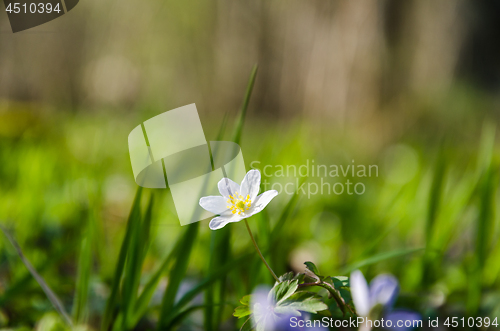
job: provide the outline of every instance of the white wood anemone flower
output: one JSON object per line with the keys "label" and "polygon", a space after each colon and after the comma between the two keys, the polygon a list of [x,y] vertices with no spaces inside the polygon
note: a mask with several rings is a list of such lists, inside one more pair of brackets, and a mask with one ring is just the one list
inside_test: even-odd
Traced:
{"label": "white wood anemone flower", "polygon": [[240,186],[229,178],[222,178],[217,185],[221,196],[212,196],[202,197],[199,202],[200,206],[206,210],[218,215],[210,221],[209,225],[210,229],[215,230],[223,228],[226,224],[231,223],[238,222],[251,216],[263,210],[278,193],[276,190],[270,190],[258,195],[260,189],[261,175],[258,170],[250,170],[245,176]]}

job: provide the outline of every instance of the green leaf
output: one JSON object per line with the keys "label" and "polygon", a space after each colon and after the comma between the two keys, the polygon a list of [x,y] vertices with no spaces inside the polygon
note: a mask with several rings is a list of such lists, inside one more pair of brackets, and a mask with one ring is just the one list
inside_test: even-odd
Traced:
{"label": "green leaf", "polygon": [[251,295],[247,295],[243,297],[240,301],[241,304],[248,306],[250,305],[252,295],[251,297]]}
{"label": "green leaf", "polygon": [[241,328],[240,327],[240,331],[251,331],[252,329],[252,317],[249,317],[243,324]]}
{"label": "green leaf", "polygon": [[337,276],[333,277],[334,276],[330,277],[333,285],[335,286],[335,288],[339,289],[342,287],[349,287],[349,278],[345,276]]}
{"label": "green leaf", "polygon": [[314,273],[314,274],[319,275],[319,272],[317,268],[314,263],[308,261],[308,262],[303,263],[305,264],[307,269]]}
{"label": "green leaf", "polygon": [[295,280],[295,278],[296,280],[294,272],[288,272],[279,277],[280,282]]}
{"label": "green leaf", "polygon": [[321,297],[311,292],[297,292],[291,296],[286,300],[276,306],[274,310],[277,313],[286,314],[286,315],[290,314],[295,316],[299,316],[301,315],[299,311],[314,313],[314,314],[320,311],[328,309],[328,307],[323,301],[322,303]]}
{"label": "green leaf", "polygon": [[289,297],[297,290],[298,286],[298,281],[296,280],[294,281],[286,281],[278,283],[273,287],[269,293],[268,297],[271,302],[275,302],[278,303],[284,300],[285,300]]}
{"label": "green leaf", "polygon": [[233,316],[240,318],[243,317],[250,315],[252,312],[252,311],[248,305],[243,305],[245,306],[238,306],[234,311]]}
{"label": "green leaf", "polygon": [[345,317],[347,310],[347,308],[346,303],[339,290],[334,287],[333,280],[329,277],[324,277],[324,281],[322,281],[317,285],[324,288],[329,291],[329,296],[330,298],[334,298],[337,304],[337,305],[342,312]]}
{"label": "green leaf", "polygon": [[345,287],[340,289],[339,290],[339,291],[342,297],[346,303],[348,303],[352,302],[351,291],[350,293],[350,288]]}
{"label": "green leaf", "polygon": [[298,281],[299,283],[300,284],[304,282],[305,280],[305,274],[303,273],[299,273],[295,275],[293,279]]}
{"label": "green leaf", "polygon": [[301,314],[297,308],[298,303],[289,303],[281,305],[275,307],[274,310],[275,313],[287,316],[287,315],[294,316],[301,316]]}
{"label": "green leaf", "polygon": [[329,276],[320,276],[317,267],[311,262],[305,262],[306,266],[305,275],[305,282],[312,283],[311,286],[318,286],[326,289],[329,293],[329,298],[334,298],[339,308],[345,317],[348,308],[344,299],[339,291],[339,289],[347,284],[348,280],[348,277],[339,276],[339,278],[333,278]]}
{"label": "green leaf", "polygon": [[[298,281],[297,280],[289,282],[289,286],[284,293],[279,293],[279,295],[277,295],[278,300],[279,298],[278,304],[282,302],[294,294],[298,287]],[[283,282],[279,284],[282,284],[286,282]],[[284,288],[283,291],[285,290]],[[280,297],[281,295],[281,299]]]}

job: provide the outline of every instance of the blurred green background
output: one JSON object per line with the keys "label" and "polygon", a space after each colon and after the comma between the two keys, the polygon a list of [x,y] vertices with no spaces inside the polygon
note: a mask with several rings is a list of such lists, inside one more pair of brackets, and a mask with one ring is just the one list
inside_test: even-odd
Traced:
{"label": "blurred green background", "polygon": [[[112,316],[115,329],[178,329],[234,330],[238,322],[231,314],[239,299],[258,285],[273,281],[259,262],[243,224],[237,223],[217,236],[208,229],[208,219],[196,227],[180,227],[169,190],[143,190],[140,211],[128,218],[137,188],[130,165],[127,134],[142,121],[173,108],[196,102],[207,140],[232,139],[253,64],[260,65],[240,142],[248,169],[254,160],[263,165],[302,165],[311,160],[324,165],[378,165],[379,176],[349,179],[365,183],[365,194],[279,195],[264,212],[249,220],[254,233],[276,272],[303,271],[303,261],[314,261],[323,274],[346,274],[358,266],[369,279],[385,271],[399,278],[403,290],[397,306],[414,309],[426,316],[500,316],[500,224],[497,213],[500,146],[496,127],[500,117],[500,46],[498,42],[500,5],[497,1],[225,1],[83,1],[67,15],[32,30],[11,34],[6,13],[0,15],[0,221],[18,242],[25,254],[82,329],[103,330],[103,316]],[[66,327],[5,236],[0,242],[0,327],[63,331]],[[248,255],[245,263],[236,263],[182,307],[185,314],[172,317],[176,323],[160,322],[166,308],[164,289],[170,286],[177,301],[223,264]],[[116,326],[130,295],[142,292],[154,275],[159,275],[146,310],[126,326]],[[135,216],[138,233],[148,226],[147,253],[133,264],[134,241],[122,243]],[[186,266],[167,257],[190,229],[195,234]],[[124,274],[115,275],[121,249],[127,257]],[[123,277],[117,301],[109,304],[114,285]],[[267,176],[269,183],[285,182],[289,179]],[[170,285],[175,274],[180,275],[179,286]],[[148,202],[153,195],[155,199],[148,216]],[[320,178],[305,178],[307,186]]]}

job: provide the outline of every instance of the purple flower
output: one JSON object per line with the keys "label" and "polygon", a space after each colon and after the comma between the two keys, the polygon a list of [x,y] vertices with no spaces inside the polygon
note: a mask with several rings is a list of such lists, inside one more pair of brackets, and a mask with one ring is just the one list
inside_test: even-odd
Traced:
{"label": "purple flower", "polygon": [[[298,331],[302,330],[313,331],[323,331],[328,329],[321,326],[307,326],[306,322],[310,320],[310,314],[305,314],[302,316],[296,316],[288,314],[284,314],[276,313],[275,310],[276,303],[270,293],[270,288],[265,286],[261,286],[256,288],[252,294],[251,301],[251,307],[253,307],[252,321],[249,321],[255,326],[257,331]],[[292,323],[291,318],[295,318]],[[296,325],[303,325],[302,327]]]}
{"label": "purple flower", "polygon": [[379,304],[391,308],[395,301],[399,292],[399,285],[397,279],[390,275],[378,275],[371,283],[369,287],[362,273],[358,270],[351,273],[350,282],[352,298],[355,304],[357,312],[359,316],[367,317],[369,314],[372,308]]}
{"label": "purple flower", "polygon": [[250,306],[253,308],[252,321],[254,325],[259,325],[265,330],[274,330],[280,319],[274,312],[274,307],[275,303],[273,299],[268,294],[271,289],[265,286],[261,286],[256,288],[252,294]]}
{"label": "purple flower", "polygon": [[351,274],[350,283],[352,299],[356,307],[357,314],[362,317],[370,317],[373,308],[377,306],[382,306],[385,320],[390,320],[392,327],[389,328],[402,331],[413,329],[413,323],[404,323],[407,321],[416,321],[421,320],[420,314],[411,311],[393,310],[393,306],[399,293],[399,284],[396,278],[391,275],[382,274],[373,279],[369,286],[361,272],[358,269]]}
{"label": "purple flower", "polygon": [[[416,321],[421,321],[421,317],[418,313],[410,311],[404,310],[395,310],[387,313],[384,318],[388,321],[390,320],[392,327],[388,328],[388,329],[400,331],[404,331],[413,329]],[[398,322],[400,325],[399,327]]]}

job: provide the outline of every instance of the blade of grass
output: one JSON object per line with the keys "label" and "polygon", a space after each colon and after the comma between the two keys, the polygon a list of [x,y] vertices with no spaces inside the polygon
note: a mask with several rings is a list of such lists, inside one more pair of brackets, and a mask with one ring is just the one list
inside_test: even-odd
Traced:
{"label": "blade of grass", "polygon": [[250,99],[255,81],[259,65],[255,64],[252,69],[246,91],[239,117],[236,124],[236,128],[233,136],[233,140],[236,144],[240,144],[243,128]]}
{"label": "blade of grass", "polygon": [[[206,331],[210,331],[214,330],[213,327],[213,317],[214,311],[213,307],[214,303],[214,287],[210,287],[206,289],[204,299],[206,303],[204,314],[204,327]],[[216,231],[212,231],[210,239],[210,253],[208,266],[208,270],[209,274],[212,270],[214,270],[216,266],[215,261],[216,263],[217,256],[215,253],[216,235]]]}
{"label": "blade of grass", "polygon": [[427,216],[425,232],[426,247],[427,247],[426,253],[423,259],[423,263],[421,285],[425,287],[432,283],[436,278],[435,270],[434,266],[437,260],[436,249],[432,246],[434,245],[433,236],[436,231],[438,215],[440,209],[442,197],[446,167],[444,152],[444,147],[442,146],[438,157],[434,172],[434,174],[429,195]]}
{"label": "blade of grass", "polygon": [[[186,318],[192,313],[198,310],[206,308],[207,304],[203,304],[205,305],[198,305],[190,307],[176,315],[176,316],[172,321],[170,325],[171,329],[176,327]],[[219,306],[221,305],[216,305]]]}
{"label": "blade of grass", "polygon": [[189,260],[192,250],[198,234],[199,226],[199,222],[193,223],[186,226],[187,227],[186,232],[182,239],[179,251],[176,257],[174,266],[169,273],[168,284],[164,294],[160,311],[160,317],[158,325],[158,330],[162,330],[165,326],[170,324],[171,320],[169,317],[175,302],[175,298],[179,287],[186,273]]}
{"label": "blade of grass", "polygon": [[[205,294],[205,303],[204,320],[204,324],[205,330],[210,331],[214,330],[214,308],[214,299],[215,287],[207,287]],[[216,247],[219,240],[218,231],[211,231],[210,242],[210,252],[208,264],[208,275],[216,268],[219,256],[216,252]],[[217,136],[215,141],[222,141],[223,139],[227,123],[227,113],[223,116],[223,120]],[[210,150],[210,154],[212,167],[212,171],[215,169],[212,150]]]}
{"label": "blade of grass", "polygon": [[150,241],[151,227],[154,203],[155,201],[155,197],[153,193],[152,193],[147,207],[140,233],[141,233],[140,244],[141,249],[142,247],[142,253],[141,264],[142,264],[149,248]]}
{"label": "blade of grass", "polygon": [[[228,115],[227,112],[226,112],[223,117],[222,123],[216,138],[215,141],[222,141],[223,139],[227,123],[227,119]],[[209,149],[209,153],[211,162],[212,170],[213,171],[215,170],[214,165],[213,152],[211,148],[212,148],[210,143],[207,145]]]}
{"label": "blade of grass", "polygon": [[96,213],[95,209],[92,209],[89,214],[86,230],[82,241],[78,264],[78,273],[76,287],[76,291],[73,310],[73,318],[77,324],[83,324],[87,313],[87,308],[89,285],[93,258],[92,254],[94,242],[94,235],[96,219]]}
{"label": "blade of grass", "polygon": [[[271,264],[278,274],[281,274],[285,272],[287,267],[284,260],[280,258],[282,251],[280,251],[281,247],[280,242],[284,237],[282,231],[284,226],[294,211],[299,200],[300,195],[296,192],[289,200],[282,211],[279,217],[277,222],[271,232],[269,236],[269,247],[274,247],[277,249],[270,250],[270,256]],[[298,187],[305,183],[306,179],[305,177],[300,179]]]}
{"label": "blade of grass", "polygon": [[485,121],[482,128],[481,137],[477,161],[476,175],[478,179],[486,173],[491,165],[495,148],[496,127],[492,122],[494,121]]}
{"label": "blade of grass", "polygon": [[[168,313],[167,320],[173,321],[183,308],[194,298],[208,287],[232,270],[238,268],[243,265],[247,263],[248,259],[253,256],[253,252],[252,254],[246,254],[236,259],[230,260],[225,264],[219,267],[216,271],[205,278],[200,282],[193,288],[181,297]],[[167,325],[167,330],[169,326],[171,325]]]}
{"label": "blade of grass", "polygon": [[148,241],[152,214],[152,210],[154,202],[154,195],[151,195],[142,225],[139,217],[133,224],[134,229],[132,235],[126,264],[122,289],[123,295],[123,301],[121,305],[122,309],[122,330],[129,329],[129,325],[131,321],[132,312],[136,302],[140,278],[144,258],[147,251],[147,239]]}
{"label": "blade of grass", "polygon": [[381,253],[360,261],[351,264],[341,269],[340,274],[344,275],[349,273],[357,269],[380,262],[386,260],[407,255],[426,250],[423,248],[414,248],[412,249],[407,249]]}
{"label": "blade of grass", "polygon": [[120,285],[125,264],[132,237],[132,233],[136,221],[140,216],[140,204],[142,193],[142,187],[139,186],[128,218],[125,236],[123,240],[114,274],[110,296],[107,302],[101,325],[101,331],[107,331],[112,323],[113,317],[118,300]]}
{"label": "blade of grass", "polygon": [[[248,264],[248,271],[241,271],[242,275],[236,274],[231,274],[232,282],[238,283],[235,278],[244,276],[248,278],[247,286],[237,286],[235,290],[239,298],[242,297],[251,292],[253,288],[259,284],[266,283],[272,283],[275,281],[269,270],[263,267],[262,261],[258,253]],[[260,247],[270,247],[271,239],[271,220],[269,216],[268,210],[264,209],[262,212],[253,217],[253,221],[257,226],[256,237]],[[267,261],[273,266],[273,270],[279,275],[282,271],[276,266],[282,262],[273,260],[273,255],[279,255],[278,251],[282,247],[273,246],[274,250],[265,252],[262,249],[262,253]]]}
{"label": "blade of grass", "polygon": [[497,166],[494,161],[492,161],[489,168],[484,177],[479,194],[480,194],[480,210],[479,219],[477,223],[476,238],[476,256],[478,259],[479,265],[482,270],[485,267],[488,254],[490,250],[492,235],[494,232],[494,211],[497,180]]}
{"label": "blade of grass", "polygon": [[19,257],[30,273],[33,277],[37,281],[49,300],[52,304],[63,320],[71,327],[74,325],[70,317],[66,311],[61,301],[48,285],[43,278],[38,273],[23,253],[21,248],[13,236],[0,224],[0,228],[9,241],[14,247]]}
{"label": "blade of grass", "polygon": [[430,247],[433,238],[432,237],[442,197],[442,191],[444,182],[445,168],[445,164],[444,157],[441,153],[438,159],[434,173],[431,189],[429,196],[429,203],[426,226],[426,244]]}
{"label": "blade of grass", "polygon": [[476,316],[481,302],[481,297],[483,273],[486,266],[486,262],[491,248],[492,236],[494,232],[494,205],[497,181],[497,175],[496,166],[493,162],[485,175],[482,181],[479,192],[479,214],[476,226],[475,254],[469,284],[469,293],[467,303],[467,311],[470,316]]}
{"label": "blade of grass", "polygon": [[[174,266],[169,273],[168,282],[162,301],[160,318],[158,324],[158,329],[161,330],[163,326],[170,323],[170,320],[166,317],[171,308],[174,304],[176,295],[182,280],[184,277],[188,266],[189,260],[199,229],[199,225],[198,221],[200,216],[200,210],[196,209],[192,216],[192,223],[186,226],[187,228],[185,235],[182,238],[179,244],[179,248],[175,250],[176,252]],[[204,197],[208,184],[208,177],[201,189],[200,195]],[[208,166],[207,172],[213,170],[213,160],[211,156],[211,165]]]}
{"label": "blade of grass", "polygon": [[[226,227],[215,232],[215,260],[210,264],[215,268],[226,263],[231,257],[231,227]],[[235,129],[232,140],[236,144],[240,144],[243,129],[250,100],[255,82],[258,69],[257,63],[252,68],[247,86],[241,109],[237,120]],[[222,276],[218,285],[218,289],[217,302],[225,302],[227,283],[227,277]],[[222,320],[224,311],[224,307],[221,307],[215,310],[215,329],[218,330]],[[213,268],[210,272],[214,272]]]}
{"label": "blade of grass", "polygon": [[[280,236],[281,231],[284,225],[294,210],[299,198],[298,192],[296,192],[290,199],[280,215],[277,222],[272,231],[271,234],[272,245],[276,245],[276,241],[279,241],[282,236]],[[298,187],[299,187],[306,181],[305,177],[300,180]]]}
{"label": "blade of grass", "polygon": [[488,121],[484,121],[482,132],[481,143],[478,155],[478,161],[476,174],[478,181],[474,195],[480,196],[478,222],[476,222],[475,255],[469,265],[469,273],[467,305],[466,304],[467,312],[470,316],[475,316],[480,306],[481,300],[481,292],[484,270],[483,270],[486,263],[487,253],[485,249],[490,246],[488,242],[488,237],[489,219],[493,217],[493,209],[494,205],[491,199],[495,192],[490,192],[493,179],[493,170],[494,164],[493,157],[495,146],[496,127]]}
{"label": "blade of grass", "polygon": [[400,223],[402,219],[398,219],[397,221],[390,225],[377,237],[371,243],[367,245],[367,247],[363,252],[360,257],[364,257],[370,254],[375,251],[375,250],[379,245],[391,232],[397,228]]}
{"label": "blade of grass", "polygon": [[[133,328],[145,314],[147,312],[149,304],[154,293],[161,278],[162,274],[166,272],[175,259],[175,257],[179,252],[180,246],[183,241],[182,237],[177,240],[176,244],[172,250],[163,261],[161,265],[155,273],[151,277],[144,287],[141,293],[136,302],[133,319],[130,326],[128,327]],[[186,230],[185,234],[186,236],[188,232]]]}
{"label": "blade of grass", "polygon": [[[34,278],[29,272],[23,275],[20,279],[12,283],[5,291],[0,298],[0,306],[4,306],[7,302],[13,298],[23,295],[26,291],[31,289],[31,284]],[[63,247],[53,254],[44,262],[34,266],[38,273],[43,273],[43,271],[61,261],[61,259],[71,253],[73,253],[72,250],[68,250],[67,247]]]}
{"label": "blade of grass", "polygon": [[[217,230],[215,236],[214,259],[210,273],[214,273],[214,272],[219,266],[224,264],[231,259],[231,227],[224,227],[223,229]],[[222,275],[218,287],[217,302],[223,302],[225,301],[227,285],[227,275]],[[215,328],[217,331],[222,319],[223,311],[223,307],[218,307],[220,308],[215,309]]]}

